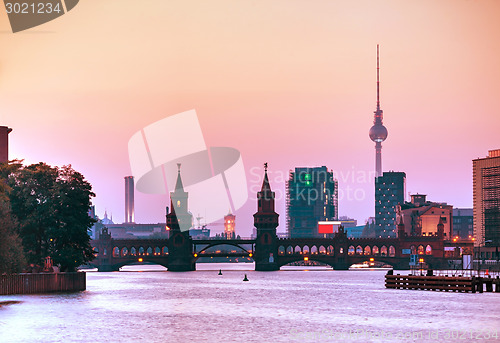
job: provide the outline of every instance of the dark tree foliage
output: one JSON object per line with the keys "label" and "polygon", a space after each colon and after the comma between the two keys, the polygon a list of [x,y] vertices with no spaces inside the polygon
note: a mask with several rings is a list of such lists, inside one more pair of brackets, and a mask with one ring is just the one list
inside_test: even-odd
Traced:
{"label": "dark tree foliage", "polygon": [[24,257],[22,243],[16,230],[17,223],[11,214],[9,203],[4,197],[0,197],[0,274],[7,273],[19,273],[25,266],[26,262]]}
{"label": "dark tree foliage", "polygon": [[16,160],[14,163],[10,164],[4,163],[0,163],[0,274],[7,273],[16,273],[21,271],[25,266],[26,262],[24,257],[22,243],[17,230],[18,226],[16,221],[11,212],[10,203],[7,193],[9,189],[7,182],[8,175],[12,172],[17,170],[19,166]]}
{"label": "dark tree foliage", "polygon": [[44,259],[49,256],[53,259],[55,265],[60,265],[61,271],[74,271],[80,265],[91,260],[93,255],[88,232],[95,221],[88,214],[91,204],[91,197],[95,196],[89,183],[84,179],[83,175],[77,172],[68,165],[61,168],[48,166],[45,162],[20,168],[9,176],[10,197],[12,212],[16,217],[19,223],[19,230],[28,264],[42,265]]}

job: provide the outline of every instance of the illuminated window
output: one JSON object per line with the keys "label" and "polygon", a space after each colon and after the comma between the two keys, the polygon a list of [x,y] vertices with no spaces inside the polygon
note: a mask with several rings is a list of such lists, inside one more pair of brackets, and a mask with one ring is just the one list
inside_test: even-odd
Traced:
{"label": "illuminated window", "polygon": [[180,200],[177,200],[177,207],[180,207],[181,205],[181,204]]}

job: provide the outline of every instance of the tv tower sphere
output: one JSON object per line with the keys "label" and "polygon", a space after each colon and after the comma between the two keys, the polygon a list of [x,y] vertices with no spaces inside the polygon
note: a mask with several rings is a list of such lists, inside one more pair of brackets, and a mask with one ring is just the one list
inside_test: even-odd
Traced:
{"label": "tv tower sphere", "polygon": [[372,141],[377,142],[381,142],[385,141],[388,135],[388,132],[385,126],[381,124],[375,124],[370,128],[369,132],[369,136]]}

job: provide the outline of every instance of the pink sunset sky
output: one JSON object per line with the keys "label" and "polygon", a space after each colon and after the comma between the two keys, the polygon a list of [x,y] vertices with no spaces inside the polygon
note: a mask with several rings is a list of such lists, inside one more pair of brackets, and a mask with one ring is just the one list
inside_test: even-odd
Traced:
{"label": "pink sunset sky", "polygon": [[[271,185],[278,194],[279,232],[286,229],[284,182],[290,169],[301,166],[326,166],[337,173],[340,189],[339,214],[354,217],[361,224],[374,213],[374,144],[368,137],[376,102],[376,45],[380,43],[381,73],[381,105],[389,135],[383,146],[383,170],[405,171],[407,175],[407,192],[428,194],[430,200],[450,203],[456,207],[472,207],[472,159],[486,156],[488,150],[500,148],[500,1],[484,0],[333,1],[279,0],[175,1],[153,0],[82,0],[74,9],[62,17],[38,27],[13,35],[2,2],[0,9],[0,124],[14,129],[10,136],[10,158],[24,159],[25,163],[45,162],[54,165],[70,164],[90,181],[97,196],[93,202],[100,217],[107,211],[118,224],[124,220],[124,176],[131,174],[127,144],[132,135],[146,126],[168,116],[191,109],[196,109],[207,146],[232,146],[241,152],[247,174],[250,198],[237,213],[236,233],[249,237],[253,226],[252,214],[256,211],[255,190],[260,186],[263,162],[269,162]],[[136,193],[136,223],[163,222],[169,197]],[[213,231],[220,232],[222,227],[213,225]]]}

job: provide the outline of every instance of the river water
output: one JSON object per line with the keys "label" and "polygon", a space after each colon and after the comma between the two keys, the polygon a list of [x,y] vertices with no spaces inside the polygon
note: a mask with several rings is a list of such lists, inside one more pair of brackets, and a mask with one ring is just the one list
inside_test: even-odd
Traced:
{"label": "river water", "polygon": [[[87,272],[87,291],[79,293],[12,296],[0,296],[0,301],[16,300],[21,302],[0,307],[0,342],[274,342],[500,342],[498,335],[500,324],[500,293],[487,293],[479,294],[400,290],[389,290],[384,287],[384,270],[363,270],[335,271],[322,267],[284,267],[278,272],[253,272],[254,264],[198,264],[195,272],[172,273],[159,266],[126,266],[119,272],[103,273]],[[246,273],[250,282],[242,281]],[[217,275],[220,268],[224,275]]]}

